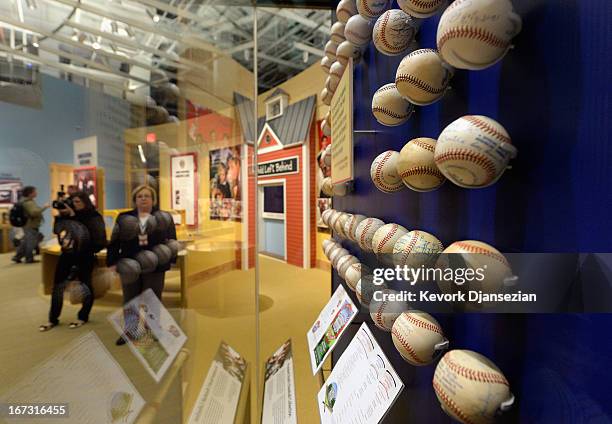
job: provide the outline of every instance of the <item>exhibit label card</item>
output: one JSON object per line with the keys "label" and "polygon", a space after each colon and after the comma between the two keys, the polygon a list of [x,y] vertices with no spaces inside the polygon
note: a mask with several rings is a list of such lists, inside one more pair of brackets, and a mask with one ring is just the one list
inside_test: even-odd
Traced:
{"label": "exhibit label card", "polygon": [[233,424],[235,418],[247,367],[246,361],[237,352],[224,342],[221,342],[216,355],[206,377],[191,413],[188,424]]}
{"label": "exhibit label card", "polygon": [[155,380],[159,382],[174,360],[187,339],[186,336],[173,318],[161,303],[152,290],[149,289],[129,302],[121,309],[109,315],[108,319],[119,334],[123,334],[126,330],[126,320],[131,330],[127,342],[130,349]]}
{"label": "exhibit label card", "polygon": [[359,330],[338,361],[324,385],[318,393],[318,402],[322,424],[336,424],[345,423],[364,424],[379,423],[387,413],[403,389],[404,385],[373,336],[367,324],[363,323]]}
{"label": "exhibit label card", "polygon": [[292,353],[292,347],[291,340],[287,340],[266,362],[265,369],[263,410],[262,413],[262,424],[297,424],[297,420],[294,371]]}
{"label": "exhibit label card", "polygon": [[198,189],[197,180],[197,153],[188,153],[171,157],[171,198],[172,209],[186,211],[186,224],[190,226],[198,225],[198,219],[197,194]]}
{"label": "exhibit label card", "polygon": [[351,57],[348,63],[331,102],[331,126],[332,148],[332,184],[337,184],[353,180],[354,177],[353,172],[353,62]]}
{"label": "exhibit label card", "polygon": [[358,311],[343,286],[339,286],[334,293],[329,301],[319,315],[315,323],[307,333],[307,337],[313,374],[317,373],[325,360],[333,350],[337,341],[341,336],[350,323],[356,316]]}
{"label": "exhibit label card", "polygon": [[58,417],[50,419],[48,415],[38,418],[31,416],[26,418],[18,416],[14,419],[3,417],[8,423],[62,423],[95,424],[104,422],[109,423],[133,423],[146,403],[118,364],[94,332],[88,332],[62,348],[45,361],[28,372],[26,376],[10,388],[8,392],[0,396],[0,403],[16,405],[47,404],[66,405],[68,417],[64,419]]}

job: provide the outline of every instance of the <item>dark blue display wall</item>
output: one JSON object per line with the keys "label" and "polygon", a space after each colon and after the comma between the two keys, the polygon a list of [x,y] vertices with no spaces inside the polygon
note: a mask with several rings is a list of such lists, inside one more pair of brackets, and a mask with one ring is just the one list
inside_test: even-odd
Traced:
{"label": "dark blue display wall", "polygon": [[[588,255],[594,252],[612,252],[612,155],[609,102],[611,89],[612,0],[514,0],[513,5],[523,20],[523,30],[514,41],[515,46],[500,64],[483,71],[457,71],[446,96],[433,106],[419,107],[409,122],[393,129],[377,124],[370,111],[372,95],[377,88],[393,80],[401,57],[383,57],[371,44],[354,73],[354,130],[378,130],[378,134],[354,134],[355,193],[334,198],[334,209],[373,217],[435,234],[445,245],[464,239],[483,240],[505,253],[563,252],[575,253],[576,269],[582,268],[582,285],[593,276],[604,277],[600,295],[610,297],[611,255]],[[612,314],[534,314],[526,315],[470,314],[436,315],[451,342],[451,348],[473,349],[489,357],[503,370],[517,399],[516,407],[499,422],[544,423],[612,423]],[[392,194],[381,193],[372,184],[369,175],[371,160],[387,149],[399,151],[408,140],[421,136],[436,138],[446,125],[465,114],[482,114],[498,120],[509,132],[519,154],[497,184],[487,189],[466,190],[447,182],[437,192],[419,193],[407,190]],[[391,336],[369,325],[407,387],[384,422],[391,423],[445,423],[451,420],[441,411],[431,384],[435,366],[414,368],[402,360],[391,342]],[[438,16],[424,20],[417,38],[421,48],[434,48]],[[355,244],[343,241],[343,245],[368,264],[376,265],[375,257],[363,254]],[[334,362],[340,356],[351,335],[347,333],[334,353]],[[333,271],[333,288],[343,282]],[[367,316],[362,313],[351,331]],[[596,303],[598,296],[590,293],[590,301]]]}

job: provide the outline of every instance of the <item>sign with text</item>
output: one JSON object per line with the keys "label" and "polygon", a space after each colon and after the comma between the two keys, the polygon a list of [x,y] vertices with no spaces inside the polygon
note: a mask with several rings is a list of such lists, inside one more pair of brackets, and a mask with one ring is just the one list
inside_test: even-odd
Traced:
{"label": "sign with text", "polygon": [[405,387],[377,342],[366,323],[363,323],[355,336],[338,361],[318,394],[318,402],[321,420],[321,424],[344,423],[378,423],[382,420]]}
{"label": "sign with text", "polygon": [[73,148],[74,158],[73,162],[75,166],[89,166],[89,167],[98,165],[98,159],[97,138],[98,137],[94,136],[89,137],[73,141]]}
{"label": "sign with text", "polygon": [[258,176],[274,176],[298,173],[299,171],[299,159],[298,155],[293,157],[287,158],[271,161],[264,162],[260,162],[257,164],[258,170]]}
{"label": "sign with text", "polygon": [[331,106],[331,125],[332,151],[332,184],[338,184],[353,180],[354,177],[353,172],[353,61],[350,59],[332,99]]}
{"label": "sign with text", "polygon": [[171,199],[172,209],[177,210],[185,210],[186,216],[186,224],[190,226],[194,226],[198,224],[198,216],[197,197],[198,193],[197,174],[197,153],[187,153],[180,155],[175,155],[171,157]]}
{"label": "sign with text", "polygon": [[262,413],[262,424],[297,424],[297,419],[295,389],[295,382],[291,340],[287,340],[266,362],[265,369],[263,410]]}

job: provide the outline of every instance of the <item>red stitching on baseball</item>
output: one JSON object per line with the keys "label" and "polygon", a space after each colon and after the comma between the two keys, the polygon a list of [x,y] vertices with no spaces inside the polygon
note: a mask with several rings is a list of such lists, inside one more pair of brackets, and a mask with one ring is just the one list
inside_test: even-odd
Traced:
{"label": "red stitching on baseball", "polygon": [[446,90],[446,86],[439,88],[435,88],[424,81],[412,75],[400,75],[396,77],[396,86],[400,82],[406,82],[413,85],[422,90],[432,94],[440,94]]}
{"label": "red stitching on baseball", "polygon": [[391,186],[385,183],[383,179],[381,179],[382,169],[383,165],[389,158],[393,153],[393,151],[387,151],[384,157],[379,162],[376,169],[374,179],[375,184],[379,187],[392,192],[398,191],[402,185],[400,181],[396,186]]}
{"label": "red stitching on baseball", "polygon": [[378,246],[377,249],[379,253],[386,243],[392,238],[394,234],[398,231],[399,227],[397,224],[392,224],[392,228],[385,236],[381,241]]}
{"label": "red stitching on baseball", "polygon": [[436,168],[431,167],[427,166],[416,166],[409,169],[403,172],[400,176],[404,178],[417,175],[428,175],[436,177],[442,180],[445,179],[444,175]]}
{"label": "red stitching on baseball", "polygon": [[396,90],[396,85],[393,83],[391,83],[379,88],[375,93],[375,96],[379,93],[391,90]]}
{"label": "red stitching on baseball", "polygon": [[388,23],[389,18],[390,14],[388,10],[387,12],[384,13],[383,21],[382,21],[378,32],[381,38],[381,40],[384,46],[388,48],[389,50],[394,51],[394,48],[387,42],[386,38],[385,29]]}
{"label": "red stitching on baseball", "polygon": [[422,148],[433,153],[435,152],[435,145],[433,145],[429,143],[418,139],[415,139],[411,141],[412,144]]}
{"label": "red stitching on baseball", "polygon": [[365,235],[373,223],[373,220],[370,218],[368,218],[363,230],[360,236],[360,243],[362,246],[363,247],[367,247],[365,244]]}
{"label": "red stitching on baseball", "polygon": [[410,3],[418,7],[424,8],[435,7],[439,6],[442,1],[442,0],[425,1],[419,0],[409,0]]}
{"label": "red stitching on baseball", "polygon": [[448,395],[436,381],[434,374],[433,386],[435,391],[438,396],[450,410],[466,424],[477,424],[469,418]]}
{"label": "red stitching on baseball", "polygon": [[[399,333],[399,331],[394,328],[392,328],[392,333],[400,343],[414,361],[418,363],[424,364],[428,361],[421,360],[416,354],[416,353],[405,338]],[[403,358],[404,356],[403,354],[400,350],[400,354]]]}
{"label": "red stitching on baseball", "polygon": [[480,371],[468,368],[452,360],[449,353],[442,358],[442,360],[451,370],[467,379],[480,382],[501,384],[509,387],[509,383],[501,373]]}
{"label": "red stitching on baseball", "polygon": [[[374,11],[370,9],[369,5],[367,4],[367,0],[361,0],[361,2],[360,2],[364,8],[364,9],[371,17],[375,17],[381,15],[379,14],[377,15]],[[387,3],[385,0],[385,4]]]}
{"label": "red stitching on baseball", "polygon": [[442,35],[438,41],[438,50],[441,51],[445,43],[452,38],[472,38],[498,48],[507,48],[510,43],[499,38],[490,32],[480,28],[476,28],[464,26],[450,29]]}
{"label": "red stitching on baseball", "polygon": [[478,128],[496,137],[500,138],[504,142],[512,145],[511,139],[507,136],[499,131],[495,128],[484,121],[476,117],[471,115],[467,115],[462,118],[466,120],[471,123]]}
{"label": "red stitching on baseball", "polygon": [[487,177],[483,184],[487,184],[494,180],[496,176],[496,168],[494,162],[483,154],[473,152],[466,150],[452,149],[435,156],[434,160],[438,166],[443,163],[450,160],[455,160],[472,162],[485,170]]}
{"label": "red stitching on baseball", "polygon": [[419,233],[418,229],[413,231],[413,235],[411,238],[409,243],[405,249],[403,249],[402,264],[406,264],[407,259],[419,238]]}
{"label": "red stitching on baseball", "polygon": [[372,107],[372,111],[375,112],[381,112],[390,116],[397,119],[403,119],[408,117],[412,114],[412,110],[410,110],[407,114],[401,115],[388,109],[383,107],[375,106],[376,107]]}
{"label": "red stitching on baseball", "polygon": [[380,328],[385,329],[386,329],[385,325],[384,324],[384,320],[382,320],[382,314],[385,306],[387,305],[388,301],[383,301],[377,310],[376,318],[376,322]]}
{"label": "red stitching on baseball", "polygon": [[403,315],[406,318],[413,324],[424,329],[434,332],[444,337],[444,335],[439,327],[439,326],[432,324],[431,323],[422,321],[411,314],[407,313]]}
{"label": "red stitching on baseball", "polygon": [[493,258],[500,262],[504,265],[510,268],[510,266],[506,258],[502,255],[491,251],[484,248],[477,247],[465,242],[455,242],[453,244],[466,250],[471,253],[480,254]]}

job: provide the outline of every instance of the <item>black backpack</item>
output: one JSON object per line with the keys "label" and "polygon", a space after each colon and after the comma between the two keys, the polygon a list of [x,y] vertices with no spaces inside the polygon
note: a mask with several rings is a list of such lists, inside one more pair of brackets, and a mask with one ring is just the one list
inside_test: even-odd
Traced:
{"label": "black backpack", "polygon": [[21,227],[25,226],[28,220],[26,212],[22,202],[16,202],[9,212],[9,216],[10,224],[14,227]]}

